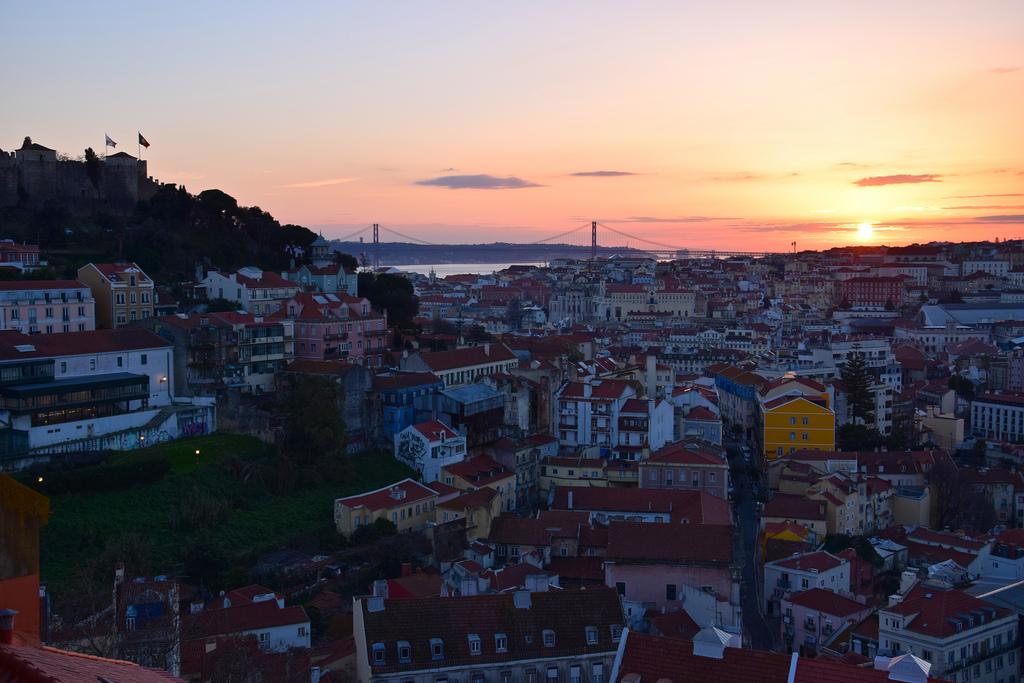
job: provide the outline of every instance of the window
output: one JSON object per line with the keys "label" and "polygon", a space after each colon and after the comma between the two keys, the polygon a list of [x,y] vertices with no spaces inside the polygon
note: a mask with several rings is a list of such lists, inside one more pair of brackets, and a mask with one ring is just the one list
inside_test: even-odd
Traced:
{"label": "window", "polygon": [[430,649],[432,660],[438,660],[443,659],[443,640],[436,638],[432,638],[430,641]]}
{"label": "window", "polygon": [[91,358],[89,362],[91,371],[95,371],[96,369],[96,360],[95,358]]}
{"label": "window", "polygon": [[260,642],[260,643],[264,644],[268,642],[269,640],[269,632],[261,632],[258,637]]}
{"label": "window", "polygon": [[373,657],[373,661],[375,665],[382,665],[386,662],[385,653],[385,645],[382,643],[374,643],[372,647]]}
{"label": "window", "polygon": [[148,361],[148,355],[144,353],[140,355],[140,361],[141,365],[147,365]]}
{"label": "window", "polygon": [[60,370],[61,374],[63,374],[67,373],[67,362],[65,361],[61,361],[60,364]]}
{"label": "window", "polygon": [[494,637],[495,641],[495,651],[500,653],[507,652],[507,638],[506,634],[502,633],[496,633]]}
{"label": "window", "polygon": [[557,666],[548,666],[546,674],[547,681],[559,681],[559,672]]}
{"label": "window", "polygon": [[790,417],[790,424],[792,425],[796,425],[797,421],[795,415],[794,417]]}
{"label": "window", "polygon": [[604,683],[604,678],[603,663],[594,663],[592,670],[592,678],[591,676],[592,683]]}
{"label": "window", "polygon": [[117,293],[116,296],[116,304],[120,305],[124,305],[125,303],[125,294],[123,293]]}
{"label": "window", "polygon": [[803,439],[801,440],[807,441],[809,436],[807,432],[803,432],[801,438]]}
{"label": "window", "polygon": [[469,646],[471,655],[480,655],[482,650],[481,649],[481,643],[479,635],[475,634],[468,634]]}
{"label": "window", "polygon": [[793,441],[796,440],[796,433],[794,432],[790,432],[789,436],[789,440]]}
{"label": "window", "polygon": [[709,483],[715,483],[716,481],[716,473],[714,472],[708,472],[706,476]]}
{"label": "window", "polygon": [[677,600],[677,586],[674,584],[666,584],[666,600],[673,601]]}
{"label": "window", "polygon": [[118,356],[116,360],[117,367],[119,368],[123,367],[123,358],[122,356]]}
{"label": "window", "polygon": [[622,630],[622,625],[614,624],[610,626],[612,641],[616,643],[619,642],[621,636]]}
{"label": "window", "polygon": [[808,425],[809,423],[809,418],[805,416],[803,417],[802,418],[802,422],[800,422],[804,425]]}
{"label": "window", "polygon": [[597,629],[594,627],[589,627],[589,626],[585,628],[586,642],[589,645],[593,645],[597,643]]}
{"label": "window", "polygon": [[543,645],[546,647],[555,647],[555,634],[553,630],[548,629],[544,629],[542,633],[543,635]]}
{"label": "window", "polygon": [[130,303],[134,305],[135,304],[137,303],[137,297],[135,292],[131,292],[130,295]]}
{"label": "window", "polygon": [[571,665],[569,672],[569,679],[570,683],[582,683],[582,676],[581,667],[578,665]]}
{"label": "window", "polygon": [[304,637],[307,635],[306,628],[305,626],[300,626],[297,630],[297,635],[300,637]]}

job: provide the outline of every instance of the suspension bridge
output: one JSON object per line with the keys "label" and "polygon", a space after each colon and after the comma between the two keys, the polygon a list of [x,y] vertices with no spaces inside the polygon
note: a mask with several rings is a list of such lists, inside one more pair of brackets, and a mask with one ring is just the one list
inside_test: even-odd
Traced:
{"label": "suspension bridge", "polygon": [[[741,257],[757,258],[778,255],[778,252],[696,249],[670,245],[633,234],[598,221],[590,221],[542,239],[506,245],[510,248],[549,245],[553,248],[568,246],[579,248],[589,246],[585,239],[589,236],[590,260],[597,260],[599,250],[622,250],[624,256],[644,256],[662,260]],[[403,241],[408,244],[442,247],[447,245],[427,240],[375,222],[334,240],[342,242],[351,242],[357,239],[371,250],[372,264],[375,269],[379,267],[382,244],[396,243]],[[599,231],[612,240],[627,240],[626,244],[609,244],[599,240]],[[392,239],[382,242],[382,234]],[[364,237],[370,237],[372,241],[364,242]],[[495,248],[501,249],[502,244],[496,244]]]}

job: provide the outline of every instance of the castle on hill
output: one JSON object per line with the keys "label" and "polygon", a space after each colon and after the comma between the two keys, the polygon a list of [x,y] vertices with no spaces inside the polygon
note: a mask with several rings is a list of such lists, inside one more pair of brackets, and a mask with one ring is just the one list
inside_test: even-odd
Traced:
{"label": "castle on hill", "polygon": [[158,184],[148,176],[147,162],[122,151],[100,159],[92,169],[85,161],[71,159],[26,137],[21,147],[11,152],[0,151],[0,208],[18,206],[60,205],[74,212],[88,212],[99,209],[118,212],[131,210],[140,199],[148,199],[155,191]]}

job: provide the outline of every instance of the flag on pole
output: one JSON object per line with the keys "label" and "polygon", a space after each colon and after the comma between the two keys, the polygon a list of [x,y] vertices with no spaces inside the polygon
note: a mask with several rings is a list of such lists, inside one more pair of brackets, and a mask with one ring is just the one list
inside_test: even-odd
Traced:
{"label": "flag on pole", "polygon": [[113,140],[109,137],[111,136],[105,134],[105,144],[107,147],[111,147],[116,148],[117,143]]}
{"label": "flag on pole", "polygon": [[149,148],[150,144],[143,136],[140,131],[140,133],[138,133],[138,144],[139,144],[144,147]]}

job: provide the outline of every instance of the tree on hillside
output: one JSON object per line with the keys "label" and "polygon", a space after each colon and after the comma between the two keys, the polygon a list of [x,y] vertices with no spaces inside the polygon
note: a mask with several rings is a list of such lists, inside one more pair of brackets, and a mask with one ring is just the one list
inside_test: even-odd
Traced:
{"label": "tree on hillside", "polygon": [[885,443],[885,439],[877,429],[863,424],[844,424],[838,428],[836,435],[837,448],[841,451],[864,451],[873,450]]}
{"label": "tree on hillside", "polygon": [[91,147],[84,149],[84,161],[88,178],[95,189],[99,192],[101,169],[101,163],[99,157]]}
{"label": "tree on hillside", "polygon": [[409,325],[418,312],[419,302],[411,282],[403,276],[391,274],[376,274],[368,272],[358,274],[358,289],[359,295],[368,299],[374,307],[387,311],[389,323],[398,327],[404,327]]}
{"label": "tree on hillside", "polygon": [[929,482],[932,495],[936,497],[937,508],[938,528],[948,527],[954,530],[967,526],[979,531],[989,531],[996,522],[994,506],[991,496],[982,491],[975,490],[974,485],[961,475],[961,471],[950,458],[945,457],[937,460],[929,474]]}
{"label": "tree on hillside", "polygon": [[294,477],[299,481],[314,482],[324,479],[339,484],[349,480],[352,474],[352,467],[346,451],[348,436],[342,413],[344,398],[342,387],[330,378],[299,375],[290,379],[284,389],[284,399],[281,407],[285,422],[283,433],[278,441],[278,466],[283,476]]}
{"label": "tree on hillside", "polygon": [[874,381],[866,365],[863,353],[857,348],[841,367],[841,377],[845,386],[849,416],[855,424],[868,424],[874,422],[874,396],[871,390]]}
{"label": "tree on hillside", "polygon": [[334,251],[334,262],[343,266],[348,270],[353,272],[358,270],[359,266],[357,259],[352,255],[338,251]]}

